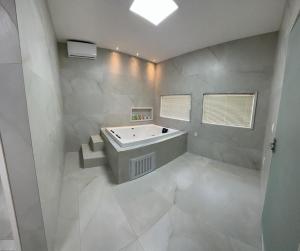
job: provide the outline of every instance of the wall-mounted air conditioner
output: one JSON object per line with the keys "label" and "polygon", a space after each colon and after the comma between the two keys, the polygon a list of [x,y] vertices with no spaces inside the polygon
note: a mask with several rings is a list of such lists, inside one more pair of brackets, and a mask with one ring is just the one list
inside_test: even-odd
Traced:
{"label": "wall-mounted air conditioner", "polygon": [[71,41],[67,41],[67,45],[68,55],[70,57],[75,57],[84,58],[95,59],[97,56],[97,48],[95,44],[86,42]]}

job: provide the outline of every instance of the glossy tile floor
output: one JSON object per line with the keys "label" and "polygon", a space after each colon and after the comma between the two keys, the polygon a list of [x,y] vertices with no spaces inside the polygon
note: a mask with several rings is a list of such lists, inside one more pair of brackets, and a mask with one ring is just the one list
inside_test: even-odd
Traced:
{"label": "glossy tile floor", "polygon": [[257,171],[230,165],[187,153],[152,173],[133,181],[120,185],[113,184],[110,171],[103,167],[84,169],[79,169],[79,158],[77,153],[68,153],[66,157],[66,163],[56,244],[56,251],[182,251],[258,251],[261,244],[260,235],[260,223],[259,175]]}

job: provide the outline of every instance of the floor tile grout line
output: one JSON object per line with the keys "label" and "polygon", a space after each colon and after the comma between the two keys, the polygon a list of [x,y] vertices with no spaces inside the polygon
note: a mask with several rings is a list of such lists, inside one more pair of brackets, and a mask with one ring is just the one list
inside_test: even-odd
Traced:
{"label": "floor tile grout line", "polygon": [[[139,236],[133,229],[133,231],[137,236],[137,238],[132,242],[130,244],[123,247],[118,251],[120,251],[136,241],[138,241],[143,249],[144,251],[145,249],[141,242],[140,243],[140,238],[145,234],[153,227],[165,216],[169,213],[173,206],[173,204],[169,209],[160,216],[159,217],[157,221],[150,226],[144,231]],[[124,216],[125,215],[127,221],[131,228],[131,224],[130,224],[128,219],[127,218],[127,217],[124,212]],[[122,212],[124,211],[121,208]]]}
{"label": "floor tile grout line", "polygon": [[114,189],[112,192],[117,203],[119,208],[120,208],[121,211],[126,220],[126,221],[128,224],[132,232],[136,235],[137,239],[139,238],[138,234],[136,233],[128,218],[119,202],[117,198],[116,197]]}
{"label": "floor tile grout line", "polygon": [[141,251],[145,251],[145,250],[138,237],[137,239],[135,239],[127,245],[126,245],[117,251],[121,251],[130,246],[136,242],[138,242],[138,243],[142,249]]}
{"label": "floor tile grout line", "polygon": [[[171,216],[172,211],[171,211],[173,207],[177,207],[176,202],[176,194],[177,190],[175,188],[174,196],[173,205],[171,201],[167,200],[171,204],[169,208],[164,212],[159,215],[158,219],[156,219],[154,223],[149,226],[139,235],[135,232],[124,210],[116,196],[116,192],[113,188],[108,186],[107,191],[112,193],[114,199],[117,203],[117,207],[119,207],[123,216],[125,217],[127,225],[130,227],[130,231],[137,237],[132,239],[133,241],[128,240],[129,245],[126,245],[119,250],[120,251],[134,243],[136,241],[139,243],[142,249],[145,249],[140,240],[142,236],[143,236],[160,221],[163,217],[169,213],[171,221],[171,236],[173,235],[174,229],[174,222]],[[79,223],[80,250],[82,249],[82,238],[81,231],[80,216],[79,189],[80,178],[79,172],[76,176],[76,184],[77,194],[76,199],[78,215]],[[248,246],[256,249],[256,247],[248,243],[243,241],[239,238],[233,237],[236,236],[229,233],[222,231],[216,231],[223,235],[230,240],[231,239],[241,242],[241,244],[250,245]],[[214,170],[218,170],[222,173],[230,174],[236,178],[243,178],[243,176],[237,175],[230,170],[226,173],[226,169],[223,169],[223,165],[219,170],[216,166],[211,166]],[[162,196],[159,191],[155,190],[151,185],[151,190],[152,190],[158,193]],[[213,229],[218,230],[214,226],[209,223],[206,224],[210,225]],[[164,200],[166,198],[163,196]],[[244,239],[246,238],[241,238]]]}
{"label": "floor tile grout line", "polygon": [[[73,179],[75,179],[77,194],[77,200],[76,198],[77,207],[77,214],[78,222],[79,230],[78,228],[79,234],[78,232],[79,236],[79,250],[81,251],[82,249],[82,242],[81,231],[80,218],[80,214],[79,197],[79,177],[77,176]],[[78,166],[80,169],[80,161],[78,158],[79,162],[79,166]],[[79,171],[78,172],[79,174]]]}
{"label": "floor tile grout line", "polygon": [[[82,190],[79,189],[79,178],[77,178],[77,187],[78,191],[77,195],[78,207],[78,213],[79,227],[80,243],[80,248],[81,246],[82,247],[82,234],[88,226],[90,224],[93,217],[96,213],[98,208],[98,206],[100,203],[100,198],[99,201],[98,201],[94,211],[87,224],[84,230],[83,228],[82,230],[81,222],[80,205],[80,201],[79,203],[80,198],[80,194]],[[99,176],[95,177],[93,177],[92,181],[96,180]],[[87,183],[89,184],[92,182]],[[81,248],[79,249],[81,250],[82,248]],[[87,187],[86,185],[85,187]]]}
{"label": "floor tile grout line", "polygon": [[157,220],[146,229],[143,231],[139,237],[140,237],[145,234],[153,227],[165,216],[169,213],[173,206],[172,203],[170,208],[168,208],[168,210],[160,215]]}
{"label": "floor tile grout line", "polygon": [[[171,204],[167,211],[162,213],[162,214],[159,215],[157,220],[152,224],[145,229],[140,235],[137,233],[136,232],[130,223],[130,221],[127,216],[122,207],[117,199],[116,200],[118,204],[122,211],[122,212],[126,218],[127,221],[132,229],[132,231],[136,234],[138,238],[140,237],[151,229],[155,224],[159,222],[161,218],[162,218],[172,209],[173,205],[172,203],[168,201],[163,197],[163,199],[167,201],[167,202]],[[151,191],[152,189],[153,191],[159,193],[153,189],[151,187]]]}

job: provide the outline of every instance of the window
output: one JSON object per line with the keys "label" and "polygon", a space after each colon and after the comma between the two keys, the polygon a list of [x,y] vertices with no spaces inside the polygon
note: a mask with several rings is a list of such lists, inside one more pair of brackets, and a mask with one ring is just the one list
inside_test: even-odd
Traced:
{"label": "window", "polygon": [[204,94],[203,99],[203,110],[202,123],[219,125],[236,127],[247,128],[252,128],[253,126],[255,109],[256,99],[256,94]]}
{"label": "window", "polygon": [[161,96],[160,113],[160,117],[161,117],[180,120],[186,121],[190,121],[191,101],[191,95],[168,95],[164,96]]}

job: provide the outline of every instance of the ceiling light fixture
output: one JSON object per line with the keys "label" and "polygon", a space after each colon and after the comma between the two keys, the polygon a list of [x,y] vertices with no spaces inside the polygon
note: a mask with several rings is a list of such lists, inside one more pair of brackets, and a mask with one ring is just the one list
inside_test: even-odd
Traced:
{"label": "ceiling light fixture", "polygon": [[116,50],[119,51],[119,47],[117,45]]}
{"label": "ceiling light fixture", "polygon": [[178,9],[178,5],[172,0],[134,0],[129,10],[139,15],[149,21],[155,25],[157,25],[167,18],[171,14]]}
{"label": "ceiling light fixture", "polygon": [[136,54],[137,58],[139,55],[138,51]]}

